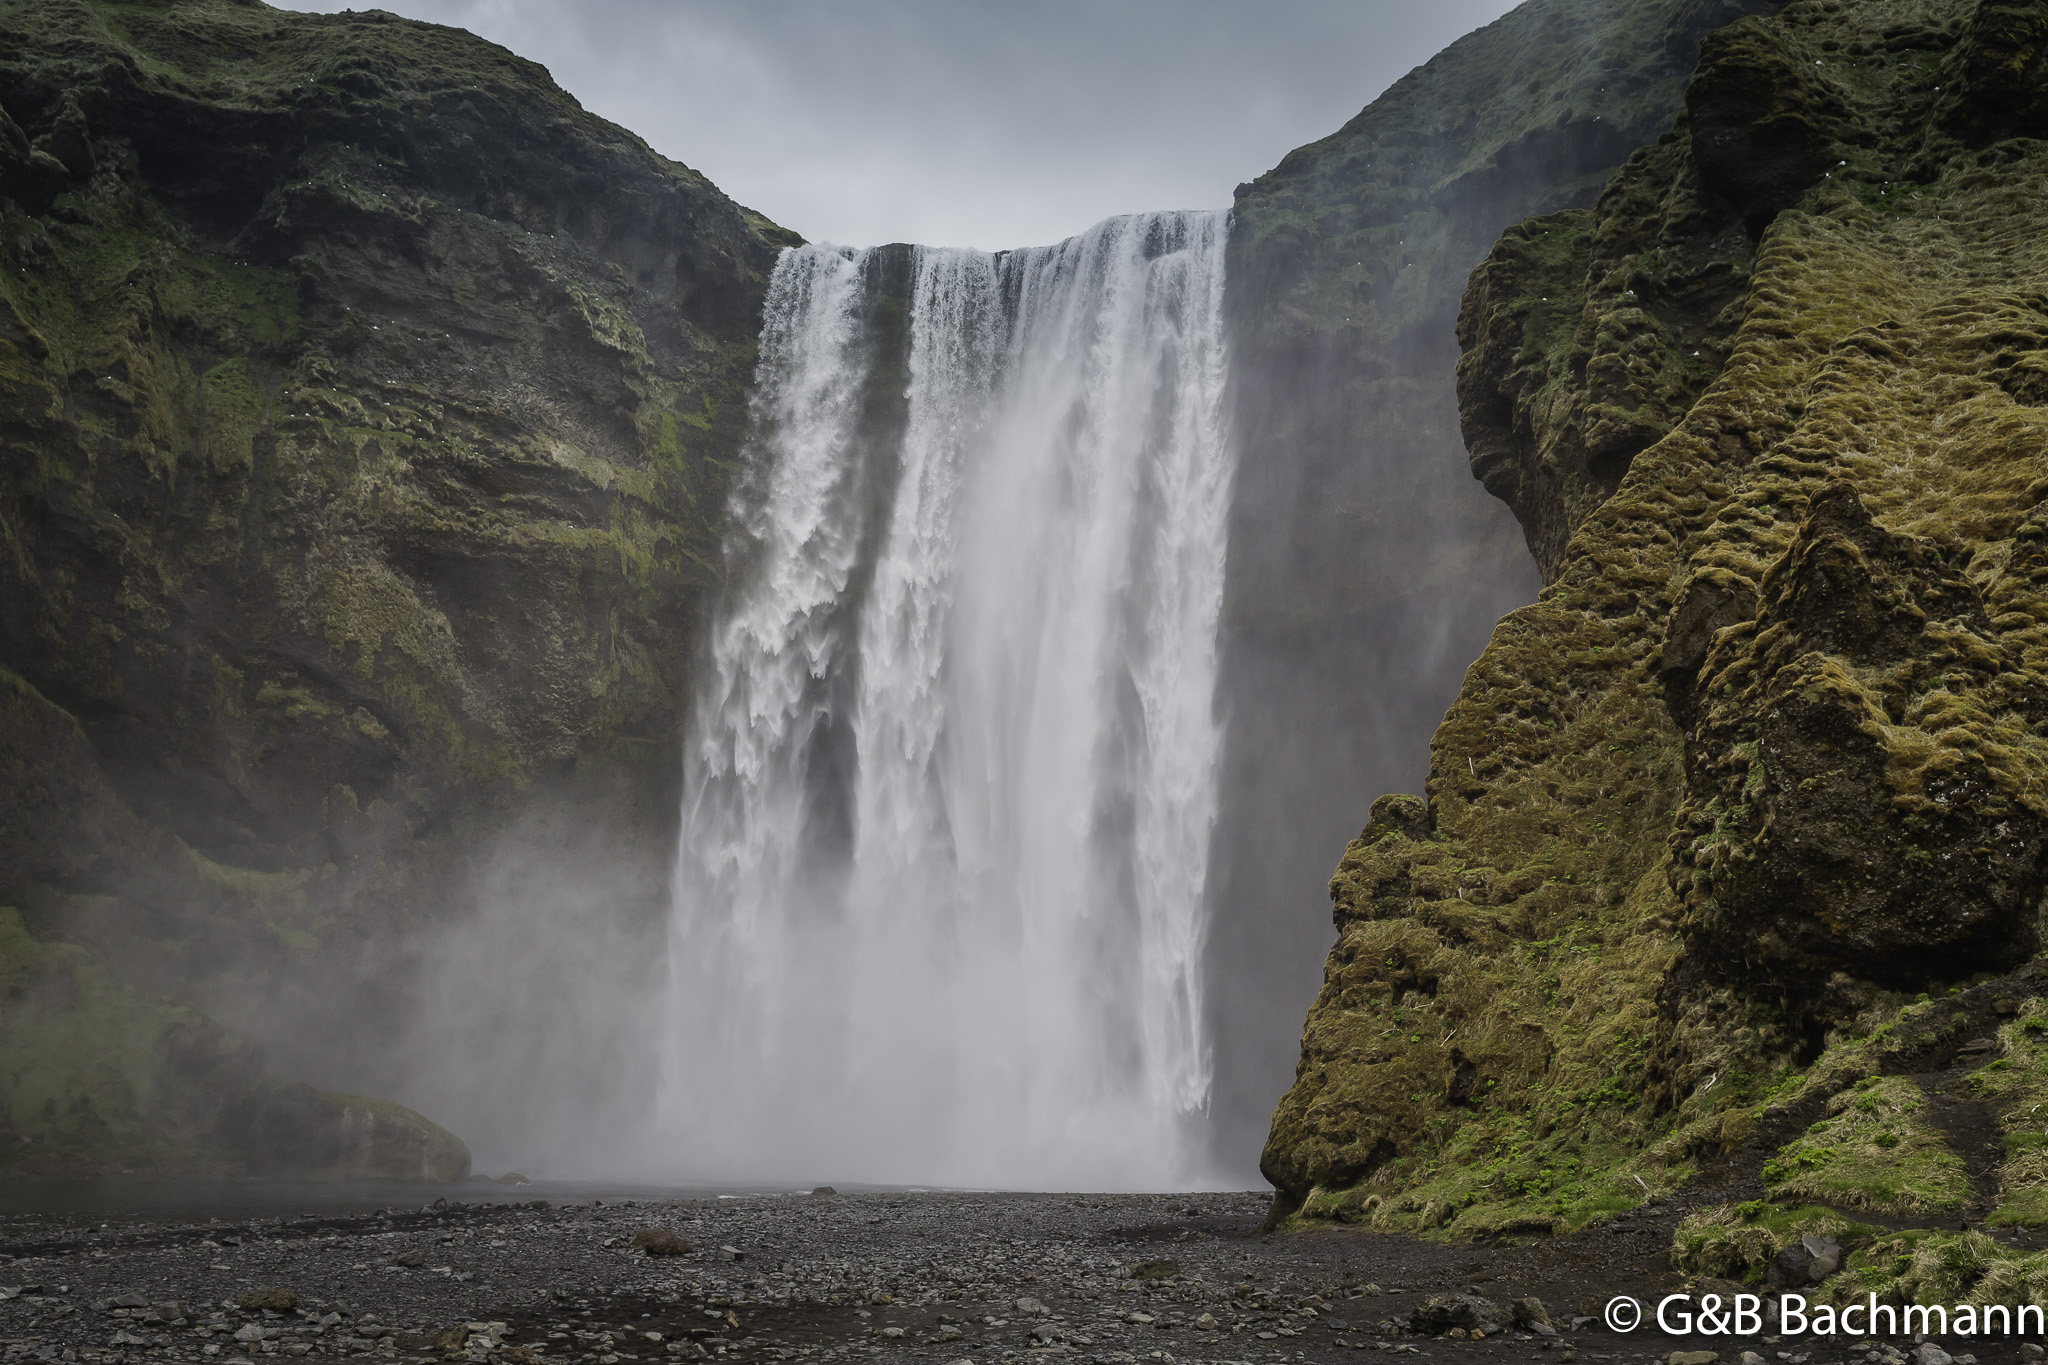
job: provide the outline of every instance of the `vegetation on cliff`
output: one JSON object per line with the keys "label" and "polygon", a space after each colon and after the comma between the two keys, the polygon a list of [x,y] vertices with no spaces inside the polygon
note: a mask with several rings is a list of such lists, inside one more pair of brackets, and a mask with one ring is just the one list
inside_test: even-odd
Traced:
{"label": "vegetation on cliff", "polygon": [[1296,151],[1236,194],[1227,288],[1239,470],[1233,504],[1224,635],[1224,703],[1231,715],[1214,886],[1220,1094],[1256,1094],[1255,1131],[1238,1132],[1234,1112],[1221,1115],[1227,1144],[1255,1144],[1292,1059],[1292,1028],[1316,983],[1300,970],[1321,952],[1322,872],[1373,794],[1421,780],[1428,738],[1498,616],[1530,600],[1539,587],[1507,509],[1463,474],[1458,426],[1455,322],[1465,281],[1504,228],[1530,215],[1588,206],[1635,148],[1657,137],[1680,110],[1701,35],[1767,5],[1764,0],[1533,0],[1458,42],[1392,86],[1340,131]]}
{"label": "vegetation on cliff", "polygon": [[1860,1210],[1922,1227],[1857,1242],[1837,1292],[1964,1297],[2039,1286],[2040,1274],[1960,1223],[2039,1223],[2042,1169],[2022,1117],[2048,1076],[2038,1051],[2048,775],[2048,246],[2048,56],[2038,4],[1800,1],[1709,36],[1677,127],[1632,158],[1591,211],[1556,214],[1513,229],[1472,279],[1462,318],[1461,406],[1475,469],[1519,514],[1550,580],[1540,601],[1503,619],[1434,739],[1426,798],[1383,797],[1331,883],[1339,935],[1263,1165],[1301,1215],[1477,1236],[1560,1231],[1691,1180],[1740,1199],[1680,1230],[1679,1261],[1703,1272],[1755,1276],[1796,1232],[1846,1233]]}
{"label": "vegetation on cliff", "polygon": [[[242,0],[7,0],[0,4],[0,682],[0,902],[19,905],[34,936],[90,945],[132,986],[182,999],[348,1071],[389,1050],[410,931],[457,919],[495,833],[522,823],[534,844],[600,831],[617,906],[658,903],[674,817],[672,754],[699,598],[715,581],[724,489],[742,425],[762,288],[785,234],[621,130],[586,113],[536,66],[465,33],[378,13],[305,16]],[[355,1021],[350,1031],[325,1028],[322,1002]]]}

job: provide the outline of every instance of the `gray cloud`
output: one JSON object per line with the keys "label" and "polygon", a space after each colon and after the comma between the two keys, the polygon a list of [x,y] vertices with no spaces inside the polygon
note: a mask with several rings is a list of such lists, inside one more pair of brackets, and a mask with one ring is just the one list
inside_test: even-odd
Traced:
{"label": "gray cloud", "polygon": [[[862,245],[897,240],[996,248],[1053,242],[1116,212],[1227,205],[1234,185],[1265,171],[1291,148],[1333,132],[1390,83],[1459,36],[1506,13],[1515,0],[1037,0],[1007,0],[633,0],[383,0],[387,10],[470,29],[542,64],[588,108],[637,132],[658,150],[701,171],[734,198],[810,238]],[[351,7],[333,0],[302,1],[289,7],[331,11]]]}

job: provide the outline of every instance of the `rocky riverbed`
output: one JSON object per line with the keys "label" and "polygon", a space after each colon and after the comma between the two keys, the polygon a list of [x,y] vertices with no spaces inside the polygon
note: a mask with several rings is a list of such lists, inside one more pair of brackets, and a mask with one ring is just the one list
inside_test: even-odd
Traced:
{"label": "rocky riverbed", "polygon": [[[7,1361],[256,1365],[273,1356],[511,1365],[612,1365],[677,1360],[1161,1361],[1327,1361],[1370,1350],[1411,1356],[1563,1362],[1665,1361],[1674,1350],[1708,1350],[1730,1365],[1947,1365],[1908,1339],[1879,1342],[1615,1334],[1598,1316],[1615,1293],[1651,1297],[1686,1287],[1660,1267],[1674,1209],[1650,1208],[1586,1233],[1518,1247],[1473,1248],[1351,1232],[1264,1235],[1265,1195],[1022,1195],[963,1193],[860,1193],[583,1202],[448,1199],[363,1213],[180,1221],[151,1218],[84,1222],[75,1215],[28,1213],[0,1221],[0,1350]],[[1972,1344],[1952,1337],[1939,1353],[1967,1365],[2040,1357],[2014,1340]]]}

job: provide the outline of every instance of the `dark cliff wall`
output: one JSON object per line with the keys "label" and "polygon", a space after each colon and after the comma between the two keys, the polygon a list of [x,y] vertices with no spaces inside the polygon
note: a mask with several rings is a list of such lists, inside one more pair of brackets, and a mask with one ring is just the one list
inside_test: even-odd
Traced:
{"label": "dark cliff wall", "polygon": [[[1427,764],[1427,740],[1499,615],[1533,598],[1539,581],[1509,513],[1468,474],[1458,428],[1455,322],[1466,279],[1505,227],[1529,215],[1589,204],[1630,152],[1665,129],[1679,109],[1702,34],[1769,4],[1743,0],[1533,0],[1419,67],[1333,136],[1300,149],[1237,194],[1227,296],[1241,467],[1233,509],[1225,626],[1223,698],[1230,724],[1214,885],[1212,1000],[1217,1031],[1219,1150],[1240,1163],[1257,1144],[1294,1064],[1296,1024],[1317,987],[1316,964],[1327,945],[1324,871],[1378,792],[1416,786]],[[1474,456],[1475,471],[1498,493],[1500,478]]]}
{"label": "dark cliff wall", "polygon": [[1712,34],[1673,130],[1632,158],[1591,211],[1549,215],[1511,229],[1473,278],[1461,318],[1460,403],[1475,462],[1520,515],[1552,581],[1540,601],[1503,619],[1434,738],[1426,797],[1385,796],[1331,881],[1339,933],[1264,1169],[1306,1216],[1481,1235],[1568,1229],[1690,1183],[1675,1263],[1703,1274],[1755,1276],[1801,1231],[1849,1238],[1849,1272],[1826,1292],[1949,1301],[1979,1282],[2038,1294],[2048,1267],[1961,1226],[2039,1226],[2048,1215],[2036,1109],[2046,1097],[2040,916],[2048,906],[2048,606],[2043,501],[2048,495],[2048,5],[1803,0]]}
{"label": "dark cliff wall", "polygon": [[[648,932],[673,848],[675,750],[699,601],[715,582],[724,486],[742,430],[764,280],[788,235],[575,103],[537,66],[462,32],[376,14],[298,15],[235,0],[6,0],[0,15],[0,748],[0,905],[18,905],[32,934],[90,945],[127,984],[176,996],[270,1041],[273,1058],[343,1079],[396,1084],[402,1000],[418,986],[420,934],[466,923],[484,899],[526,896],[611,948]],[[495,989],[545,1013],[548,943],[536,940],[494,958]],[[502,1056],[525,1046],[496,1020],[468,1020]]]}

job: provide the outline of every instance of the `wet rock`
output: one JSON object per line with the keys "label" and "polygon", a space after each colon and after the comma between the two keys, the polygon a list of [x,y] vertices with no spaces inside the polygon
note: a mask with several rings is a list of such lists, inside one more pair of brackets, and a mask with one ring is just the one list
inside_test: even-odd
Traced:
{"label": "wet rock", "polygon": [[463,1141],[414,1111],[391,1102],[320,1091],[306,1084],[259,1084],[224,1123],[225,1140],[245,1156],[252,1174],[320,1179],[392,1180],[455,1183],[467,1176],[471,1157]]}
{"label": "wet rock", "polygon": [[1505,1315],[1490,1301],[1468,1292],[1432,1296],[1411,1312],[1409,1320],[1410,1331],[1434,1335],[1451,1330],[1469,1331],[1499,1322]]}
{"label": "wet rock", "polygon": [[631,1244],[634,1249],[642,1251],[647,1255],[660,1257],[688,1255],[693,1249],[690,1243],[670,1230],[651,1228],[637,1233],[633,1238]]}
{"label": "wet rock", "polygon": [[299,1300],[294,1290],[279,1287],[252,1288],[236,1297],[236,1306],[245,1311],[263,1311],[290,1312],[296,1309]]}
{"label": "wet rock", "polygon": [[63,96],[55,123],[43,143],[43,149],[63,165],[70,174],[80,179],[88,179],[96,168],[96,160],[92,149],[86,120],[75,92],[67,91]]}
{"label": "wet rock", "polygon": [[1808,1234],[1796,1240],[1779,1253],[1770,1270],[1768,1278],[1770,1286],[1780,1288],[1798,1288],[1818,1284],[1841,1268],[1842,1249],[1838,1239]]}
{"label": "wet rock", "polygon": [[1892,989],[1923,989],[1931,979],[2011,966],[2034,951],[2048,822],[2032,811],[2013,771],[1941,746],[1963,727],[2006,706],[2001,690],[2025,667],[2016,649],[1989,624],[1981,593],[1955,554],[1934,540],[1894,532],[1874,521],[1855,486],[1839,480],[1814,494],[1785,554],[1764,576],[1754,632],[1725,632],[1702,668],[1700,713],[1675,846],[1691,923],[1688,950],[1767,975],[1817,1020],[1830,1006],[1816,995],[1837,973]]}

